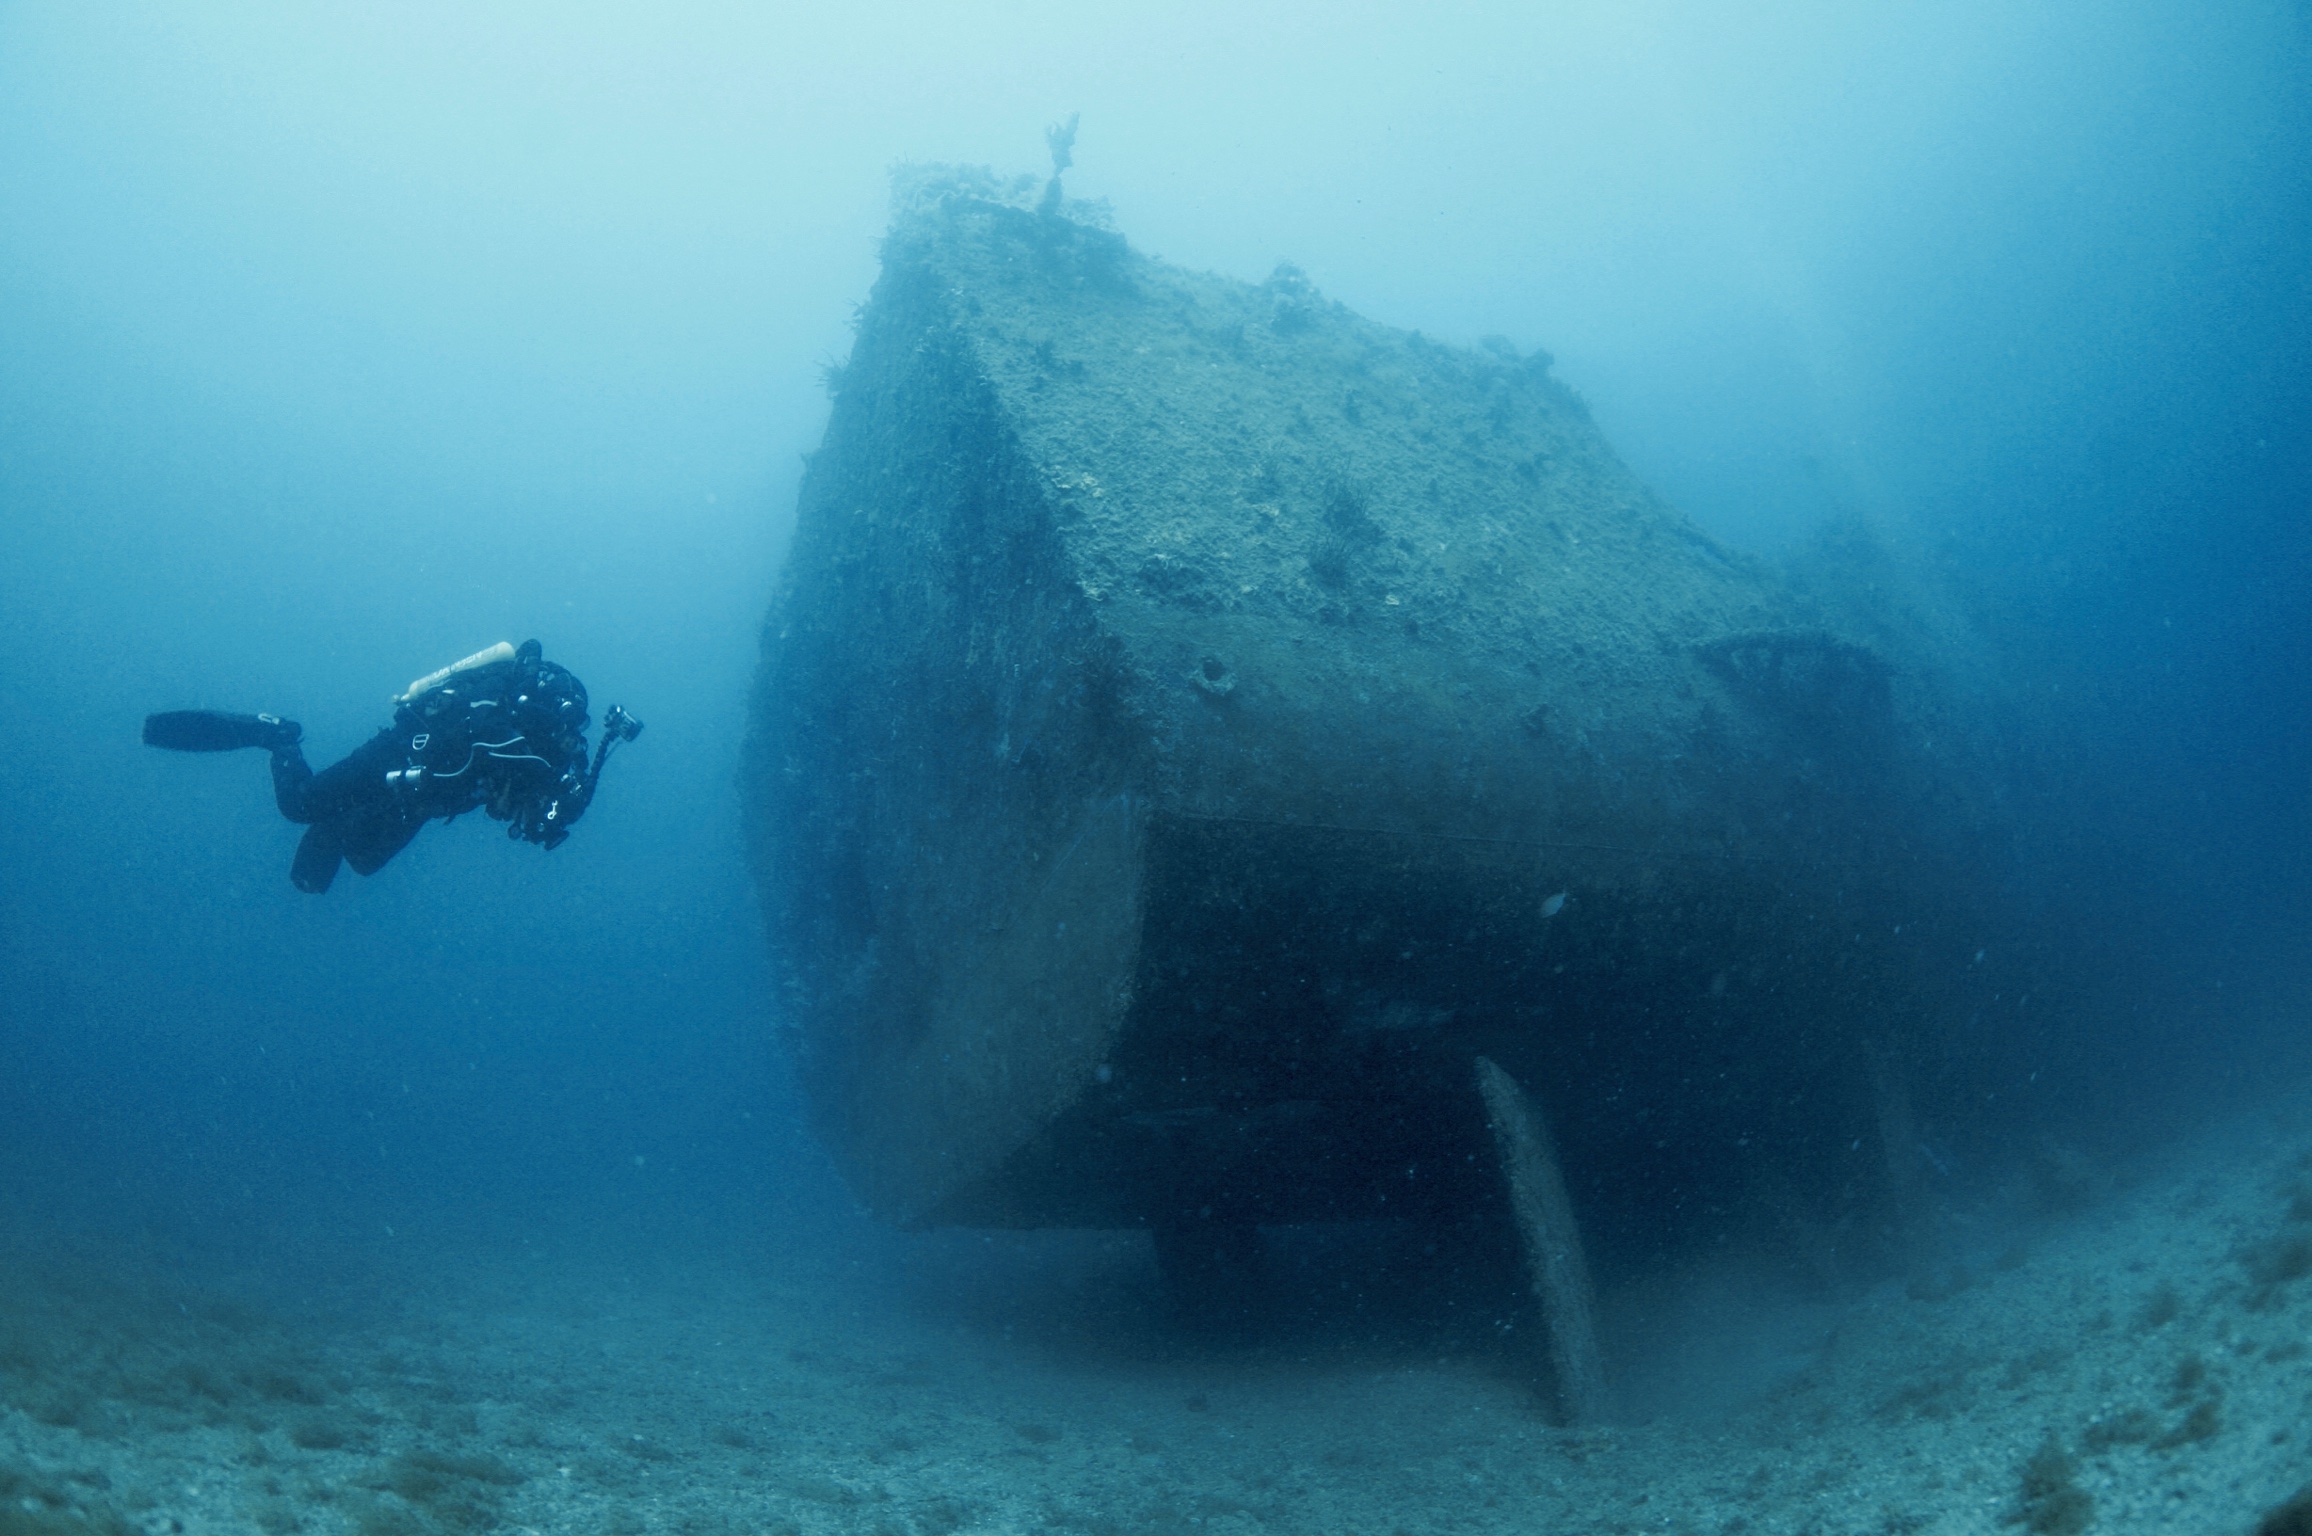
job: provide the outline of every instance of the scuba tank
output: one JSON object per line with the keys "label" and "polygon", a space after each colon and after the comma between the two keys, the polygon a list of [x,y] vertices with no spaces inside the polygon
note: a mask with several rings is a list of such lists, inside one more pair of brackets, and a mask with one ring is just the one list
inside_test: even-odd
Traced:
{"label": "scuba tank", "polygon": [[[582,682],[566,668],[545,660],[537,640],[517,648],[501,642],[416,681],[398,697],[394,730],[405,742],[405,765],[384,775],[389,786],[420,803],[428,815],[452,817],[477,807],[510,824],[510,834],[553,845],[589,799],[602,754],[590,770],[587,760],[588,697]],[[604,749],[626,729],[626,716],[607,723]]]}
{"label": "scuba tank", "polygon": [[399,793],[422,798],[427,815],[455,816],[480,804],[488,793],[478,772],[487,744],[519,742],[523,733],[514,721],[515,664],[531,647],[520,650],[502,641],[418,679],[395,697],[394,733],[401,738],[406,754],[404,765],[385,774],[386,783]]}
{"label": "scuba tank", "polygon": [[439,687],[457,675],[516,659],[518,654],[512,643],[501,641],[414,681],[391,701],[398,708],[409,705],[421,696]]}

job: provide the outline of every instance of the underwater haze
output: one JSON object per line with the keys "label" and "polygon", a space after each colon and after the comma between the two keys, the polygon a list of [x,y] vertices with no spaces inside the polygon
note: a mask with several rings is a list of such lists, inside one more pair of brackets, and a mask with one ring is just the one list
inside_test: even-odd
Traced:
{"label": "underwater haze", "polygon": [[[871,1531],[2232,1531],[2312,1529],[2312,1099],[2312,10],[2303,3],[1561,4],[59,6],[0,2],[0,1067],[0,1532]],[[867,1215],[812,1132],[741,824],[748,705],[803,481],[881,263],[895,168],[937,162],[1047,175],[1047,128],[1081,114],[1065,188],[1162,261],[1257,284],[1285,261],[1347,311],[1457,347],[1543,352],[1639,481],[1762,568],[1861,540],[1947,599],[2000,668],[2012,859],[1980,871],[2003,1010],[1955,1022],[1991,1064],[1979,1119],[1917,1128],[1917,1230],[1872,1239],[1869,1263],[1733,1254],[1601,1267],[1600,1318],[1619,1406],[1577,1423],[1500,1361],[1485,1285],[1369,1231],[1284,1237],[1272,1278],[1303,1293],[1254,1338],[1180,1327],[1140,1233],[900,1233]],[[267,711],[299,721],[317,767],[360,745],[411,679],[494,642],[529,640],[645,723],[565,846],[541,853],[479,815],[430,827],[378,874],[303,895],[259,752],[180,756],[140,744],[148,711]]]}

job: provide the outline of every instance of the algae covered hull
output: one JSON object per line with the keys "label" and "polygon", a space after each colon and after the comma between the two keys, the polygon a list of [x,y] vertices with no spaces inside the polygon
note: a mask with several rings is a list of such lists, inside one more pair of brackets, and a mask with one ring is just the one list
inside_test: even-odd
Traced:
{"label": "algae covered hull", "polygon": [[1576,1193],[1610,1227],[1614,1190],[1702,1191],[1770,1162],[1829,1192],[1872,1128],[1869,1061],[1914,1013],[1920,945],[1956,941],[1925,892],[1972,799],[1931,743],[1941,726],[1932,666],[1835,620],[1755,563],[1723,550],[1633,479],[1544,359],[1451,347],[1356,318],[1287,269],[1260,286],[1175,269],[1138,253],[1096,221],[966,175],[927,175],[908,185],[804,486],[792,555],[766,631],[744,776],[750,843],[798,1063],[822,1136],[870,1206],[907,1223],[1166,1225],[1457,1213],[1492,1198],[1470,1063],[1489,1056],[1547,1104]]}

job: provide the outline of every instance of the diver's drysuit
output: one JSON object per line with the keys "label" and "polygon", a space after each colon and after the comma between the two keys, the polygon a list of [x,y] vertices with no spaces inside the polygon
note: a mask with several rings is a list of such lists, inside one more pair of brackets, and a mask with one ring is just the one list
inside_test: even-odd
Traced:
{"label": "diver's drysuit", "polygon": [[639,734],[642,725],[616,706],[607,713],[599,749],[587,758],[587,690],[571,672],[544,659],[535,639],[518,648],[502,643],[419,680],[396,699],[395,721],[342,760],[315,774],[303,757],[299,726],[272,716],[182,710],[147,717],[146,743],[193,752],[260,746],[270,749],[277,805],[285,818],[308,827],[292,863],[291,880],[301,891],[326,892],[342,861],[367,877],[405,847],[429,818],[452,819],[476,808],[508,824],[509,836],[550,848],[558,846],[588,806],[612,747]]}

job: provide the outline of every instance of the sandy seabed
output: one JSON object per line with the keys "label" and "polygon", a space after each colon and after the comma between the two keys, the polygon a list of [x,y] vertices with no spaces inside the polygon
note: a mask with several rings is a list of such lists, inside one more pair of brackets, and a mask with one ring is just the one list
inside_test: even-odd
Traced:
{"label": "sandy seabed", "polygon": [[743,1266],[578,1264],[545,1257],[403,1264],[359,1304],[272,1307],[118,1258],[16,1247],[0,1264],[0,1536],[86,1533],[767,1532],[888,1536],[1511,1532],[1849,1533],[2312,1532],[2312,1506],[2288,1503],[2312,1481],[2312,1100],[2207,1135],[2018,1242],[2012,1232],[1837,1305],[1685,1307],[1679,1346],[1623,1373],[1630,1396],[1698,1403],[1609,1427],[1557,1428],[1498,1361],[1396,1347],[1196,1349],[1084,1341],[1084,1329],[1036,1330],[1033,1312],[1075,1306],[1065,1285],[1019,1299],[1013,1319],[843,1274],[771,1277]]}

